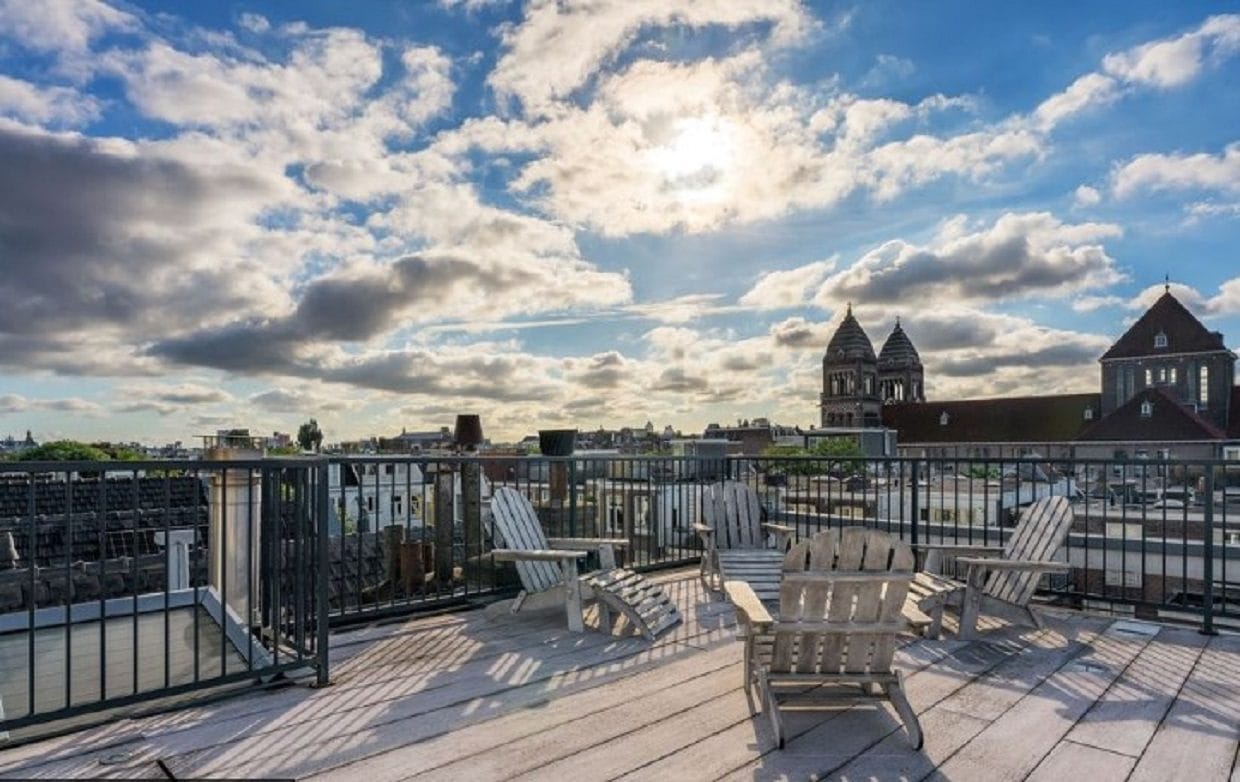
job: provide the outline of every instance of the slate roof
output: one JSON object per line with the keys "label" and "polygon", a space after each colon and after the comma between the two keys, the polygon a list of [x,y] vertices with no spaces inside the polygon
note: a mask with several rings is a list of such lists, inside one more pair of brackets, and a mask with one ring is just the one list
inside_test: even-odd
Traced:
{"label": "slate roof", "polygon": [[879,364],[884,367],[904,367],[908,366],[921,367],[920,356],[898,321],[882,347],[878,357]]}
{"label": "slate roof", "polygon": [[[1219,351],[1227,350],[1221,334],[1209,330],[1170,293],[1166,292],[1116,341],[1100,360],[1153,356],[1174,353]],[[1155,338],[1160,333],[1166,334],[1167,344],[1165,348],[1155,348]]]}
{"label": "slate roof", "polygon": [[[885,405],[882,410],[883,426],[898,430],[898,439],[902,444],[923,443],[970,443],[1063,442],[1075,439],[1094,421],[1085,419],[1085,409],[1092,408],[1094,417],[1100,415],[1102,397],[1097,393],[967,400],[948,402],[908,402]],[[942,413],[947,413],[946,425],[942,423]]]}
{"label": "slate roof", "polygon": [[870,339],[852,313],[850,305],[845,317],[829,342],[824,358],[825,362],[837,362],[861,360],[866,362],[873,363],[877,361]]}
{"label": "slate roof", "polygon": [[[205,538],[208,506],[205,486],[198,477],[110,478],[101,485],[98,480],[56,481],[35,481],[33,487],[28,479],[8,479],[0,482],[0,532],[11,532],[21,561],[33,560],[42,566],[69,561],[91,562],[123,556],[136,556],[161,551],[154,541],[154,533],[165,528],[196,527]],[[30,499],[33,492],[34,516],[30,517]]]}
{"label": "slate roof", "polygon": [[[1085,441],[1140,441],[1151,442],[1218,440],[1227,438],[1226,433],[1179,402],[1159,387],[1145,388],[1123,405],[1085,431],[1078,439]],[[1153,404],[1151,416],[1141,416],[1141,407],[1146,402]]]}

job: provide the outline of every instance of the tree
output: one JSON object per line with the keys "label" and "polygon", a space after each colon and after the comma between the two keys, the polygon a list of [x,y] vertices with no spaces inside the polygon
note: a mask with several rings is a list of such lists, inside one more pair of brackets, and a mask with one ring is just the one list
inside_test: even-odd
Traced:
{"label": "tree", "polygon": [[105,451],[97,447],[72,440],[61,440],[48,443],[23,451],[18,457],[18,461],[107,461],[111,459],[110,455]]}
{"label": "tree", "polygon": [[302,450],[313,450],[317,452],[320,448],[323,439],[323,435],[315,419],[311,418],[307,422],[300,425],[297,435],[297,441]]}
{"label": "tree", "polygon": [[[847,438],[821,439],[808,449],[798,446],[769,446],[762,452],[763,456],[774,457],[770,460],[764,460],[759,463],[768,474],[813,475],[841,471],[852,474],[861,472],[864,455],[855,441]],[[811,459],[804,457],[823,457]]]}

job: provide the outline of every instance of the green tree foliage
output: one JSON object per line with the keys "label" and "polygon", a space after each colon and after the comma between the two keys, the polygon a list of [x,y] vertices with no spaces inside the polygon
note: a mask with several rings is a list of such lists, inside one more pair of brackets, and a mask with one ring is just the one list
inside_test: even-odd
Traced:
{"label": "green tree foliage", "polygon": [[798,446],[768,446],[761,455],[775,458],[761,461],[761,466],[769,474],[804,475],[816,475],[840,471],[852,474],[862,472],[863,454],[856,442],[846,438],[832,438],[818,441],[808,449]]}
{"label": "green tree foliage", "polygon": [[23,451],[17,458],[21,461],[108,461],[112,458],[107,451],[95,446],[71,440],[61,440],[43,444]]}
{"label": "green tree foliage", "polygon": [[313,450],[317,452],[320,449],[323,438],[323,434],[314,418],[310,418],[307,422],[300,425],[297,435],[297,441],[302,450]]}

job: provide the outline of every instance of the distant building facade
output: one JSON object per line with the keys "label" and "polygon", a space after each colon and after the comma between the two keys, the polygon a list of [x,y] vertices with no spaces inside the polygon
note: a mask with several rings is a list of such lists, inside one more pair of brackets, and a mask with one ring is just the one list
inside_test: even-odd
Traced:
{"label": "distant building facade", "polygon": [[822,392],[820,396],[821,426],[825,428],[870,428],[883,426],[883,406],[891,402],[924,402],[924,372],[919,355],[898,321],[877,356],[868,336],[853,314],[850,304],[843,320],[829,342],[822,361]]}
{"label": "distant building facade", "polygon": [[966,400],[928,403],[921,399],[891,402],[882,407],[882,424],[898,431],[900,450],[911,455],[994,458],[1036,455],[1052,458],[1240,458],[1240,389],[1235,386],[1236,355],[1225,346],[1222,333],[1209,331],[1168,290],[1100,357],[1101,392],[1095,393]]}

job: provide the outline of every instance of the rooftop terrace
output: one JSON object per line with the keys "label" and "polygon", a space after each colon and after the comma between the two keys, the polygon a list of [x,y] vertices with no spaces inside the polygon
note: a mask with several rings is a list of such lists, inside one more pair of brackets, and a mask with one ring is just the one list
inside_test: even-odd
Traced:
{"label": "rooftop terrace", "polygon": [[511,618],[499,604],[483,610],[409,619],[331,634],[332,686],[288,686],[162,714],[128,719],[0,752],[0,777],[277,777],[360,779],[761,779],[1008,779],[1234,779],[1240,733],[1240,637],[1066,612],[1050,612],[1046,631],[987,623],[981,642],[907,640],[897,657],[926,734],[925,749],[913,751],[889,706],[868,706],[791,716],[788,749],[774,751],[765,719],[751,717],[741,686],[741,653],[730,605],[704,593],[696,576],[680,571],[658,576],[684,612],[685,622],[652,642],[564,630],[562,610]]}

